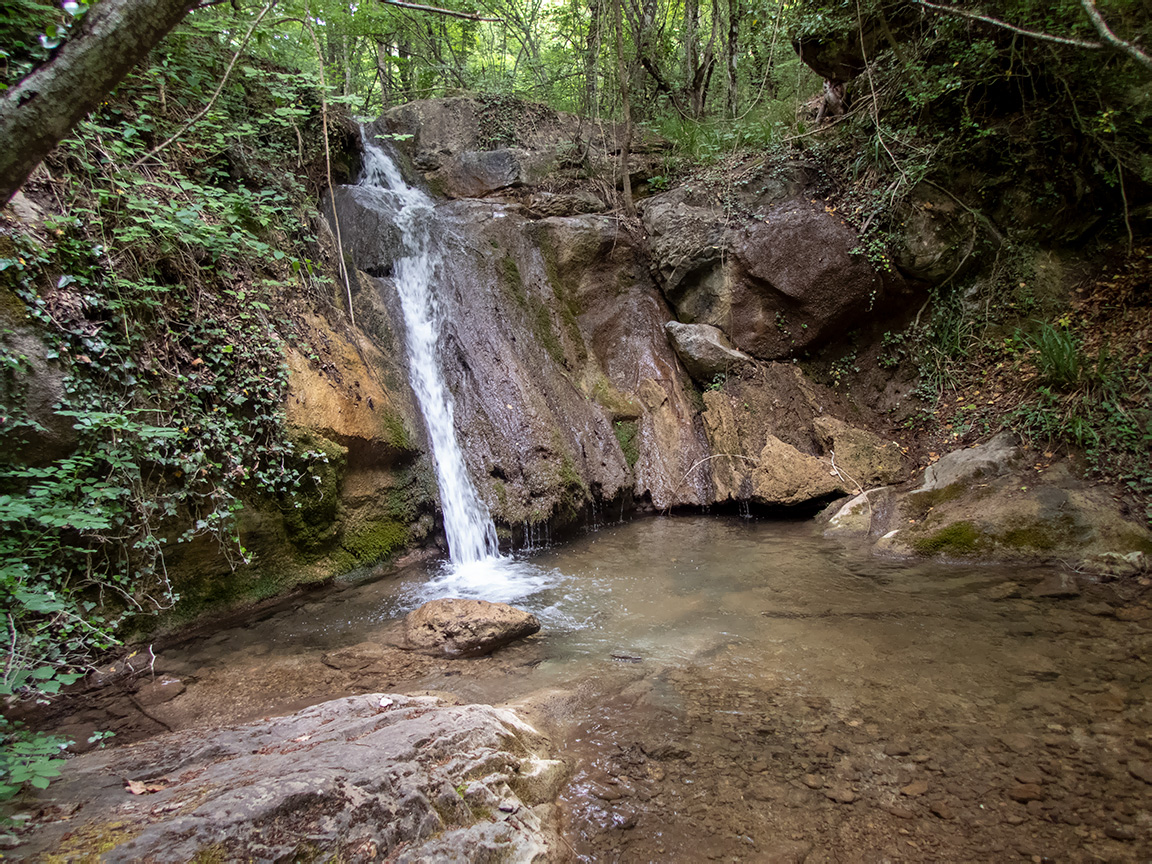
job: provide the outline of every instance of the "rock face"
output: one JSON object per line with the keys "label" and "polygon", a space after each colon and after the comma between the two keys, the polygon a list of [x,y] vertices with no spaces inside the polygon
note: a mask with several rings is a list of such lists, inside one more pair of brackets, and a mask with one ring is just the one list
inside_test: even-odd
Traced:
{"label": "rock face", "polygon": [[713,381],[716,375],[723,375],[733,368],[753,360],[750,356],[732,348],[728,340],[718,328],[703,324],[685,324],[673,321],[666,324],[665,329],[678,356],[693,379],[706,385]]}
{"label": "rock face", "polygon": [[[48,851],[69,856],[162,862],[201,860],[292,860],[299,857],[361,861],[385,859],[400,862],[456,859],[465,848],[471,860],[537,862],[555,859],[550,798],[563,778],[563,764],[548,758],[546,739],[510,711],[482,705],[450,706],[435,698],[369,694],[324,703],[289,716],[207,732],[171,734],[106,752],[92,752],[71,761],[66,777],[42,795],[43,802],[75,807],[82,818],[61,824],[69,833],[49,827],[37,834],[29,857]],[[84,848],[85,837],[99,837],[99,848]]]}
{"label": "rock face", "polygon": [[540,623],[534,615],[506,604],[470,599],[453,599],[447,598],[428,602],[407,615],[404,627],[405,640],[409,648],[429,653],[441,654],[451,658],[484,656],[512,642],[534,634],[540,630]]}
{"label": "rock face", "polygon": [[715,501],[750,501],[769,506],[789,506],[823,499],[848,492],[863,491],[864,485],[901,480],[905,473],[898,446],[827,414],[832,410],[844,411],[834,393],[813,383],[794,364],[760,364],[752,375],[729,379],[722,388],[705,391],[702,418],[713,454],[711,476]]}
{"label": "rock face", "polygon": [[485,97],[459,97],[412,102],[388,111],[380,121],[370,127],[370,133],[392,138],[433,190],[450,198],[482,197],[513,187],[531,186],[590,160],[607,168],[608,152],[607,142],[613,132],[569,113],[559,112],[542,105],[489,96]]}
{"label": "rock face", "polygon": [[650,234],[661,287],[682,322],[710,324],[724,331],[736,347],[760,359],[777,359],[823,345],[852,326],[858,326],[885,297],[907,290],[899,275],[877,271],[860,249],[858,235],[831,212],[799,197],[764,205],[759,220],[737,230],[729,229],[726,215],[707,207],[693,206],[679,192],[653,198],[643,209],[644,226]]}

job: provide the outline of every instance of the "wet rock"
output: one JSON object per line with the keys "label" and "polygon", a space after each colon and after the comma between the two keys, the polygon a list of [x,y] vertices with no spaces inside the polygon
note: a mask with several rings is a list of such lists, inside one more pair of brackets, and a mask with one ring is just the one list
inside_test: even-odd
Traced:
{"label": "wet rock", "polygon": [[692,378],[698,382],[706,385],[711,383],[717,375],[725,374],[741,364],[754,361],[746,354],[732,348],[727,338],[719,328],[704,324],[686,324],[673,321],[665,324],[665,329],[677,354]]}
{"label": "wet rock", "polygon": [[[352,851],[372,849],[380,857],[398,861],[451,860],[464,848],[475,861],[486,858],[523,862],[550,859],[551,836],[535,800],[513,791],[519,773],[530,770],[545,753],[542,737],[510,711],[481,705],[445,706],[436,699],[370,694],[328,702],[292,715],[213,731],[175,733],[130,746],[78,756],[70,762],[68,775],[48,792],[55,803],[81,803],[88,830],[76,820],[44,827],[27,851],[32,854],[57,847],[64,831],[104,831],[110,845],[100,849],[109,860],[189,861],[211,848],[219,860],[291,860],[304,836],[317,857],[368,859]],[[157,781],[160,791],[136,798],[123,791],[123,778]],[[131,819],[135,829],[129,834],[109,834],[102,826],[113,820]]]}
{"label": "wet rock", "polygon": [[1037,599],[1065,599],[1079,596],[1081,592],[1074,576],[1068,573],[1057,573],[1047,577],[1039,584],[1032,589],[1031,596]]}
{"label": "wet rock", "polygon": [[1023,590],[1021,586],[1015,582],[1006,582],[985,590],[982,594],[992,600],[998,600],[1016,599],[1022,596]]}
{"label": "wet rock", "polygon": [[452,658],[483,656],[519,639],[532,635],[540,630],[539,620],[532,614],[505,604],[469,599],[441,599],[428,602],[407,615],[405,622],[405,641],[410,649],[439,654]]}
{"label": "wet rock", "polygon": [[842,504],[836,501],[825,513],[833,511],[824,530],[825,536],[836,537],[862,537],[881,532],[887,527],[886,515],[892,490],[887,486],[862,492]]}

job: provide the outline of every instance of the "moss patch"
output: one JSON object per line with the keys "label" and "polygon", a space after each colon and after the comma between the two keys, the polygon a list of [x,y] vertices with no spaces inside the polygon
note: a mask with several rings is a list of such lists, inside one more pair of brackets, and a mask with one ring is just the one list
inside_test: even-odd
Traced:
{"label": "moss patch", "polygon": [[638,433],[638,424],[634,421],[616,421],[613,425],[613,429],[618,442],[625,457],[626,462],[629,468],[633,468],[638,460],[639,454],[637,437]]}
{"label": "moss patch", "polygon": [[404,548],[408,541],[409,534],[408,527],[403,523],[388,519],[380,521],[346,533],[341,542],[342,551],[333,557],[340,570],[345,571],[361,566],[378,562]]}
{"label": "moss patch", "polygon": [[634,398],[626,395],[614,386],[604,374],[597,372],[590,388],[590,396],[607,411],[612,420],[635,420],[640,414],[640,409]]}
{"label": "moss patch", "polygon": [[975,553],[985,542],[985,537],[971,521],[960,521],[947,526],[924,537],[917,538],[911,545],[918,554],[928,556],[941,554],[950,555],[967,555]]}
{"label": "moss patch", "polygon": [[141,828],[122,821],[101,823],[90,823],[82,826],[66,835],[55,853],[46,854],[42,860],[48,864],[58,864],[82,862],[101,862],[104,854],[110,852],[140,834]]}
{"label": "moss patch", "polygon": [[1056,548],[1059,544],[1058,531],[1068,536],[1064,529],[1072,526],[1064,526],[1039,520],[1031,520],[1016,524],[996,537],[997,541],[1005,546],[1022,549],[1043,550],[1050,550]]}
{"label": "moss patch", "polygon": [[288,537],[294,546],[305,555],[316,555],[336,537],[341,484],[347,463],[347,449],[309,431],[296,429],[288,433],[296,452],[316,454],[309,457],[300,457],[299,469],[303,474],[298,490],[293,494],[284,497],[280,504]]}
{"label": "moss patch", "polygon": [[928,491],[911,493],[907,496],[904,511],[907,518],[921,520],[929,511],[943,503],[954,500],[962,496],[966,490],[964,484],[957,482],[944,487]]}

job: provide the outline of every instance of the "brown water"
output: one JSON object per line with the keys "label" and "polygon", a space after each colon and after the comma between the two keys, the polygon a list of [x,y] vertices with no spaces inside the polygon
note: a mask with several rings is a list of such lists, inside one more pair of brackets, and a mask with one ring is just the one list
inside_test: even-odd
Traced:
{"label": "brown water", "polygon": [[[176,728],[255,717],[362,690],[435,690],[468,701],[517,702],[553,731],[557,748],[574,769],[562,797],[570,855],[584,861],[1152,861],[1152,716],[1148,628],[1135,598],[1093,592],[1062,601],[1030,599],[1032,586],[1053,572],[889,562],[856,554],[818,536],[810,524],[693,516],[654,519],[608,528],[478,579],[492,584],[470,587],[416,567],[396,579],[356,586],[160,656],[155,669],[183,679],[188,690],[167,702],[136,705],[154,722]],[[471,591],[536,611],[545,626],[540,636],[486,659],[444,662],[381,648],[398,616],[427,598]]]}

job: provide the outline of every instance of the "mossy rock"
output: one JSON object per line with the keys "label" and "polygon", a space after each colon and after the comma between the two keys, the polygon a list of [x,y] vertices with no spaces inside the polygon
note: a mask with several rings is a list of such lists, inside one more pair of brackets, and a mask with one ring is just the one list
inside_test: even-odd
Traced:
{"label": "mossy rock", "polygon": [[298,468],[302,474],[298,489],[281,500],[284,523],[288,538],[297,549],[307,554],[318,554],[335,538],[338,528],[341,484],[347,467],[348,449],[311,431],[297,428],[288,433],[297,454],[314,453],[319,455],[309,458],[300,455]]}
{"label": "mossy rock", "polygon": [[405,548],[409,541],[410,532],[406,524],[392,520],[382,520],[345,533],[341,540],[341,551],[334,556],[334,560],[340,570],[346,572],[356,568],[380,562]]}
{"label": "mossy rock", "polygon": [[943,555],[960,557],[974,554],[989,545],[987,536],[981,532],[972,521],[961,521],[946,526],[925,536],[919,537],[912,541],[911,545],[914,551],[924,556]]}

